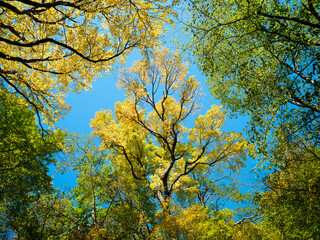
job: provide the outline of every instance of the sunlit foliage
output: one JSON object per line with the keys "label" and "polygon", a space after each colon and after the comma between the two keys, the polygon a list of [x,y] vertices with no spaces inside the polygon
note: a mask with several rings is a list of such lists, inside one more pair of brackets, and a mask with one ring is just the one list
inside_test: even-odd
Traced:
{"label": "sunlit foliage", "polygon": [[69,109],[64,100],[68,91],[90,90],[92,81],[103,74],[109,72],[119,56],[123,57],[135,47],[142,49],[155,45],[161,33],[163,23],[168,22],[167,16],[170,12],[165,0],[139,1],[118,0],[96,1],[88,0],[42,1],[38,0],[26,1],[0,1],[0,80],[2,92],[15,93],[36,110],[40,118],[42,112],[50,123],[54,122]]}

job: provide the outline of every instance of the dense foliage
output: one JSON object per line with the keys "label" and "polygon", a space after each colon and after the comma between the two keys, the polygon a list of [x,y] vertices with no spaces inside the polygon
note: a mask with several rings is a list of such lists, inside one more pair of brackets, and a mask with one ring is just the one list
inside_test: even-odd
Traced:
{"label": "dense foliage", "polygon": [[319,137],[319,127],[318,120],[320,112],[319,103],[319,38],[320,24],[319,10],[320,6],[317,1],[259,1],[190,1],[190,7],[192,14],[191,26],[189,30],[193,35],[192,44],[196,58],[195,60],[202,71],[207,77],[212,94],[234,113],[249,114],[250,118],[249,134],[254,142],[258,142],[261,148],[270,146],[270,140],[279,140],[285,134],[286,138],[304,137],[308,141],[318,145]]}
{"label": "dense foliage", "polygon": [[307,0],[299,1],[295,0],[281,1],[272,0],[268,1],[202,1],[190,1],[189,8],[192,13],[189,30],[193,37],[190,44],[193,46],[195,61],[206,76],[213,95],[235,114],[248,114],[250,119],[247,131],[261,159],[260,168],[268,171],[263,181],[266,186],[266,192],[262,194],[260,205],[265,221],[270,223],[269,228],[273,227],[279,230],[285,239],[315,239],[319,236],[317,211],[318,207],[317,201],[319,193],[319,159],[318,149],[319,141],[319,119],[320,115],[319,100],[319,56],[320,6],[318,1]]}
{"label": "dense foliage", "polygon": [[0,1],[0,75],[1,91],[15,93],[23,99],[39,113],[43,113],[49,122],[54,122],[69,109],[64,100],[67,91],[77,91],[90,89],[93,80],[105,72],[109,72],[119,56],[123,57],[135,47],[142,49],[154,45],[161,33],[162,24],[169,20],[165,17],[170,11],[165,5],[165,0],[140,1],[116,0],[99,1],[85,0],[49,1],[29,1],[17,0],[13,1]]}
{"label": "dense foliage", "polygon": [[17,231],[22,223],[27,223],[24,218],[24,214],[33,202],[37,200],[43,194],[49,193],[54,189],[51,183],[52,179],[48,174],[48,165],[55,163],[54,155],[62,145],[62,135],[60,131],[48,132],[42,132],[38,128],[34,112],[27,108],[23,102],[13,96],[0,93],[1,104],[0,108],[0,195],[1,223],[0,234],[7,235],[8,231],[12,230]]}
{"label": "dense foliage", "polygon": [[[130,70],[122,74],[119,85],[127,92],[128,98],[123,102],[116,104],[114,113],[103,111],[97,113],[95,119],[91,123],[94,134],[99,136],[103,143],[102,147],[110,151],[111,164],[122,175],[130,176],[130,182],[137,182],[146,188],[155,198],[161,211],[161,218],[166,240],[171,235],[166,228],[171,225],[175,214],[173,214],[176,205],[180,202],[181,206],[187,206],[194,207],[197,203],[203,206],[210,206],[212,200],[208,195],[222,191],[218,179],[226,179],[230,174],[238,172],[243,165],[244,154],[248,148],[246,143],[240,134],[221,132],[220,128],[224,120],[224,113],[218,106],[212,106],[205,115],[201,115],[195,119],[193,128],[187,128],[184,124],[188,119],[198,108],[197,100],[201,93],[199,84],[193,76],[188,77],[186,65],[181,62],[181,56],[177,53],[171,53],[167,48],[156,49],[150,61],[143,60],[136,62]],[[175,231],[179,231],[180,226],[176,226]],[[182,207],[184,212],[188,210]]]}
{"label": "dense foliage", "polygon": [[[164,0],[5,0],[0,2],[0,239],[219,239],[223,240],[272,239],[320,239],[320,208],[319,93],[319,64],[320,2],[312,0],[265,1],[209,0],[168,1]],[[64,102],[67,92],[89,90],[94,79],[113,70],[114,65],[119,66],[134,49],[138,49],[139,59],[129,69],[122,68],[118,77],[118,87],[124,90],[127,98],[115,104],[114,110],[100,110],[91,121],[92,133],[86,136],[57,130],[55,123],[71,108]],[[161,47],[164,27],[175,27],[172,18],[189,14],[184,23],[188,42],[177,39],[191,53],[190,57],[206,78],[211,92],[233,116],[245,114],[250,118],[247,130],[250,144],[240,133],[221,131],[227,112],[220,106],[212,106],[201,113],[202,88],[195,77],[190,75],[182,53]],[[245,193],[239,178],[249,154],[260,163],[255,168],[261,189],[253,194]],[[76,176],[77,184],[69,189],[55,189],[49,171],[50,166],[62,174],[69,171]]]}

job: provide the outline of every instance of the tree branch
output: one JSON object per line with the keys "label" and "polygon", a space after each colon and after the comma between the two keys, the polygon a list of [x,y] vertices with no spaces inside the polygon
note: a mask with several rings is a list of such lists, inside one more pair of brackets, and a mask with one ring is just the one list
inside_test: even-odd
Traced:
{"label": "tree branch", "polygon": [[289,17],[273,15],[265,13],[264,13],[260,10],[258,10],[257,13],[262,16],[269,18],[277,19],[282,20],[286,20],[291,21],[302,24],[303,25],[315,28],[320,28],[320,24],[317,24],[313,23],[303,20],[300,19],[295,17]]}

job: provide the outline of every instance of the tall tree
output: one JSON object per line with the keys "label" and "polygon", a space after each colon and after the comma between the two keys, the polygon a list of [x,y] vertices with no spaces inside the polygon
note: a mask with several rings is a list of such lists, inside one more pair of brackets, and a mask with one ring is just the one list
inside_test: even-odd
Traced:
{"label": "tall tree", "polygon": [[187,119],[198,110],[197,100],[201,94],[200,85],[193,76],[187,76],[188,70],[179,53],[172,53],[167,49],[156,49],[150,61],[145,59],[136,62],[128,71],[123,72],[119,85],[126,90],[128,98],[123,102],[118,102],[115,107],[115,111],[104,111],[98,112],[92,121],[93,133],[102,139],[102,148],[111,151],[111,163],[133,181],[144,182],[153,193],[162,211],[165,222],[174,211],[175,196],[179,191],[197,196],[200,190],[200,186],[207,177],[214,177],[213,171],[218,170],[226,174],[229,170],[235,173],[244,165],[243,158],[248,145],[239,133],[225,133],[220,130],[226,114],[217,106],[212,106],[205,115],[200,115],[195,119],[193,128],[188,128],[182,123],[187,123]]}
{"label": "tall tree", "polygon": [[284,1],[271,0],[265,1],[256,0],[252,1],[198,1],[191,1],[189,6],[192,13],[192,18],[189,29],[193,35],[194,52],[200,68],[207,77],[212,94],[235,113],[248,114],[250,118],[248,132],[264,160],[268,160],[260,165],[267,166],[269,175],[263,181],[268,187],[260,204],[265,217],[271,224],[273,228],[280,230],[283,238],[310,238],[318,235],[318,231],[312,227],[318,224],[318,217],[313,214],[318,205],[313,199],[317,199],[317,192],[314,188],[317,184],[319,164],[317,151],[320,139],[319,130],[320,104],[319,87],[319,57],[320,5],[318,1],[306,0],[298,1],[294,0]]}
{"label": "tall tree", "polygon": [[199,67],[207,77],[213,95],[221,100],[222,104],[237,113],[250,115],[250,134],[255,142],[259,142],[261,147],[271,147],[273,142],[268,141],[268,134],[272,133],[272,139],[277,141],[285,135],[286,138],[301,136],[315,144],[319,144],[319,118],[320,114],[319,97],[319,56],[320,6],[318,1],[307,0],[299,1],[294,0],[282,1],[271,0],[265,1],[256,0],[252,1],[203,1],[189,1],[192,18],[189,29],[193,36],[192,45]]}
{"label": "tall tree", "polygon": [[166,0],[143,0],[131,1],[125,0],[115,1],[111,0],[105,1],[80,0],[44,1],[37,0],[27,1],[22,0],[8,1],[0,1],[0,80],[2,92],[13,93],[17,94],[36,110],[40,119],[40,111],[51,122],[55,121],[70,107],[65,104],[64,98],[67,91],[89,90],[93,79],[110,70],[117,58],[129,52],[135,47],[142,49],[154,44],[161,33],[161,25],[167,21],[166,15],[170,12],[169,7],[165,6]]}

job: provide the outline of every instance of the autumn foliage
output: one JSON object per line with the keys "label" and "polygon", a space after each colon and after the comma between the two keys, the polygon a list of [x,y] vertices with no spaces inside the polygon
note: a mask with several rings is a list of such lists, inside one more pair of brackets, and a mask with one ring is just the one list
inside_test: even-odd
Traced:
{"label": "autumn foliage", "polygon": [[[147,0],[1,0],[0,5],[0,239],[60,239],[65,240],[140,239],[183,239],[248,240],[319,239],[320,181],[319,123],[320,111],[319,54],[320,2],[312,0],[254,0],[248,1],[226,0],[191,0],[185,1]],[[101,77],[115,71],[119,89],[125,92],[125,100],[116,102],[113,109],[99,110],[90,122],[91,134],[83,135],[59,128],[62,118],[72,108],[65,101],[69,93],[91,90],[93,80],[110,81]],[[207,106],[208,96],[204,96],[199,78],[189,74],[188,63],[184,61],[186,55],[191,63],[197,66],[206,80],[210,92],[222,105]],[[243,115],[248,119],[246,135],[225,130],[226,116],[236,117]],[[76,182],[67,189],[54,188],[55,174],[70,174]],[[137,60],[128,68],[126,62],[128,55],[133,53]],[[245,168],[248,162],[254,169]],[[105,95],[113,94],[106,88]]]}

